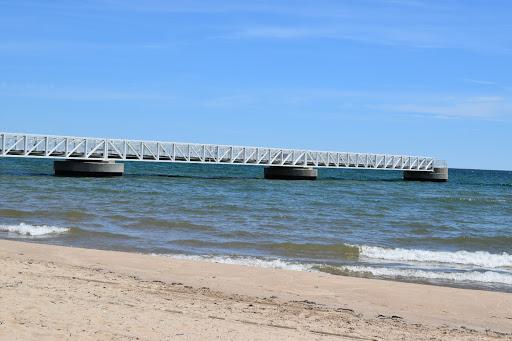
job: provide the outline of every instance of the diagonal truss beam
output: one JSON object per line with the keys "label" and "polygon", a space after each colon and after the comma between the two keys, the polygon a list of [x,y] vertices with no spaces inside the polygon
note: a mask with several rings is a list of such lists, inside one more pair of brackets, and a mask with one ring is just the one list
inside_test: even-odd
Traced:
{"label": "diagonal truss beam", "polygon": [[95,160],[117,160],[155,162],[177,162],[256,165],[274,165],[286,167],[349,168],[384,169],[392,170],[433,171],[435,167],[447,167],[446,162],[425,156],[410,156],[386,154],[312,151],[308,150],[221,145],[166,142],[77,137],[27,134],[0,133],[0,156],[7,157],[18,157]]}

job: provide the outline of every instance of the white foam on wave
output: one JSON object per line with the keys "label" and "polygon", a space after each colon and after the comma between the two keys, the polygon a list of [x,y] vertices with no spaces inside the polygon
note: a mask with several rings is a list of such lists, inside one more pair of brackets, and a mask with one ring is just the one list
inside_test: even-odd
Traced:
{"label": "white foam on wave", "polygon": [[[355,266],[338,266],[339,269],[355,273],[370,273],[372,276],[396,279],[402,278],[430,280],[441,280],[459,282],[474,282],[512,285],[512,273],[508,274],[503,272],[487,271],[446,272],[440,271],[430,271],[419,269],[389,268],[383,267],[361,266],[353,265]],[[263,259],[252,257],[212,256],[185,255],[180,254],[178,255],[165,255],[177,259],[203,261],[226,264],[232,264],[255,267],[290,270],[295,271],[319,272],[318,265],[308,264],[303,264],[288,262],[281,259]]]}
{"label": "white foam on wave", "polygon": [[364,245],[360,247],[360,255],[369,258],[386,260],[391,261],[405,261],[428,262],[469,265],[491,268],[506,267],[512,267],[512,255],[506,253],[498,254],[494,254],[484,251],[468,252],[470,251],[457,251],[453,252],[445,251],[434,251],[410,249],[403,249],[399,248],[391,249],[373,246],[368,246]]}
{"label": "white foam on wave", "polygon": [[64,233],[69,231],[69,228],[64,228],[52,226],[42,225],[38,226],[22,223],[18,225],[0,225],[0,232],[9,232],[18,234],[24,236],[42,236],[52,234]]}
{"label": "white foam on wave", "polygon": [[501,273],[492,271],[485,271],[481,272],[477,271],[455,272],[445,272],[429,271],[418,269],[385,268],[383,267],[357,266],[345,266],[341,269],[359,273],[369,273],[375,276],[394,278],[427,279],[430,280],[446,280],[458,282],[472,282],[491,283],[512,285],[512,274]]}
{"label": "white foam on wave", "polygon": [[219,256],[206,256],[184,255],[173,255],[170,257],[177,259],[206,261],[210,262],[226,264],[231,264],[247,266],[267,268],[278,269],[282,269],[296,271],[313,271],[312,267],[311,265],[287,262],[283,260],[279,259],[263,259],[252,257],[241,257]]}

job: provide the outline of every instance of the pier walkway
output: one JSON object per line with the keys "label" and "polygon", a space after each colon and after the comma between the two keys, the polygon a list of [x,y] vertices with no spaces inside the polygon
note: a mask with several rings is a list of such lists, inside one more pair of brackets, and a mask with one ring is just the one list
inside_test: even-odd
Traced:
{"label": "pier walkway", "polygon": [[404,171],[404,179],[409,180],[447,181],[447,163],[432,157],[366,153],[316,151],[296,149],[186,143],[133,140],[11,133],[0,133],[0,157],[48,158],[56,160],[55,169],[57,175],[120,175],[124,172],[124,165],[115,161],[161,162],[219,164],[265,166],[265,177],[281,179],[301,179],[316,178],[318,168],[340,168],[396,170]]}

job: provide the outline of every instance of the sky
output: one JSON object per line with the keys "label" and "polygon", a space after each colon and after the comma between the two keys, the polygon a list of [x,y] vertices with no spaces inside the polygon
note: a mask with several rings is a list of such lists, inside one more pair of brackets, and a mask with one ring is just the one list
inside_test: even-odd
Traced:
{"label": "sky", "polygon": [[450,167],[512,170],[512,2],[507,0],[396,0],[234,1],[110,0],[52,1],[0,0],[0,131],[49,134],[312,149],[326,151],[368,152],[430,156],[447,160]]}

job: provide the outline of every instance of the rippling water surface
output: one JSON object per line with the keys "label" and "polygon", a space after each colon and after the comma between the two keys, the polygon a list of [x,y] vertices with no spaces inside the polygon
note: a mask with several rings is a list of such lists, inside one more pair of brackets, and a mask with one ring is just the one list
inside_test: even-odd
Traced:
{"label": "rippling water surface", "polygon": [[450,170],[450,181],[445,183],[402,182],[400,172],[388,171],[321,170],[318,181],[269,181],[262,178],[263,168],[251,166],[232,166],[138,163],[126,163],[126,176],[119,178],[65,178],[52,176],[52,162],[44,160],[2,159],[0,165],[0,238],[85,247],[162,254],[183,258],[202,258],[212,261],[308,271],[323,271],[335,274],[382,278],[506,291],[512,291],[512,172],[469,170]]}

